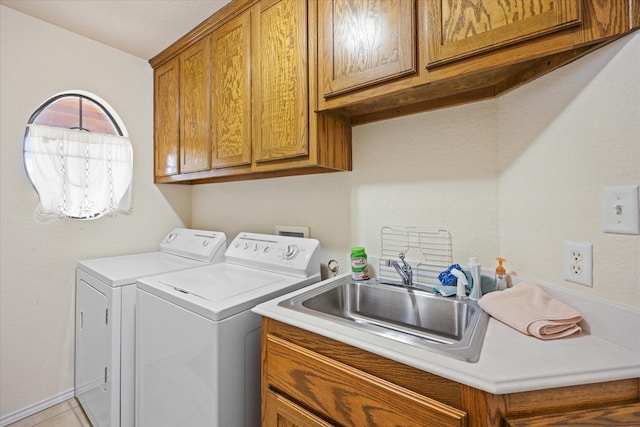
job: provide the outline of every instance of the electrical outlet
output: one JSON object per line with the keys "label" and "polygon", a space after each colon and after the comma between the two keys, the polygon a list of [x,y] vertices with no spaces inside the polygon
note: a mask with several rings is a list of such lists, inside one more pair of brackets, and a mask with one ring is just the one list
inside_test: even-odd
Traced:
{"label": "electrical outlet", "polygon": [[593,286],[593,249],[591,243],[583,243],[564,241],[563,266],[564,278],[569,281],[587,286]]}

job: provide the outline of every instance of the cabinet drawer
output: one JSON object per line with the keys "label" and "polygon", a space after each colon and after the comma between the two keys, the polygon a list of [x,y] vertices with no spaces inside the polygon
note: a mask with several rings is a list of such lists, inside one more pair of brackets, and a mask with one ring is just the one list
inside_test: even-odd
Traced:
{"label": "cabinet drawer", "polygon": [[627,404],[605,407],[563,412],[562,414],[538,415],[522,417],[509,417],[505,418],[505,424],[509,427],[531,427],[554,426],[591,426],[606,425],[635,426],[640,425],[640,403],[631,403]]}
{"label": "cabinet drawer", "polygon": [[268,335],[266,339],[267,370],[266,377],[269,386],[296,401],[305,403],[311,411],[332,420],[337,424],[348,426],[392,426],[396,425],[429,427],[467,426],[466,413],[364,372],[316,353],[272,335]]}

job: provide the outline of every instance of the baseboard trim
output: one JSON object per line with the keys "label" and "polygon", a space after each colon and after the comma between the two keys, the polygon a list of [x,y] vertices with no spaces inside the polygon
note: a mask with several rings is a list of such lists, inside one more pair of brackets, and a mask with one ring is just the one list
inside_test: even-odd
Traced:
{"label": "baseboard trim", "polygon": [[34,404],[0,418],[0,427],[4,427],[10,424],[32,415],[36,413],[49,408],[57,404],[70,399],[74,397],[74,389],[72,388],[57,395]]}

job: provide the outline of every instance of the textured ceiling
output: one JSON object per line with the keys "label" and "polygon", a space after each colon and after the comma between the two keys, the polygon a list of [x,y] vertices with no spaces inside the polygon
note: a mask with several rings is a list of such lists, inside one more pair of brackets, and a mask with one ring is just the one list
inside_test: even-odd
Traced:
{"label": "textured ceiling", "polygon": [[99,42],[148,60],[152,58],[229,2],[231,0],[0,0],[0,4]]}

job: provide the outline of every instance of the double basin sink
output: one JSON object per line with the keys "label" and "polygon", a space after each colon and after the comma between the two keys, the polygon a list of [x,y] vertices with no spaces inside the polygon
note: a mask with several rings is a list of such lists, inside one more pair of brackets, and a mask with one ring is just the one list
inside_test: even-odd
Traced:
{"label": "double basin sink", "polygon": [[280,302],[281,306],[394,340],[426,349],[469,362],[476,362],[479,357],[489,317],[473,300],[439,296],[431,292],[413,287],[397,286],[380,283],[372,279],[366,282],[334,282],[311,290]]}

